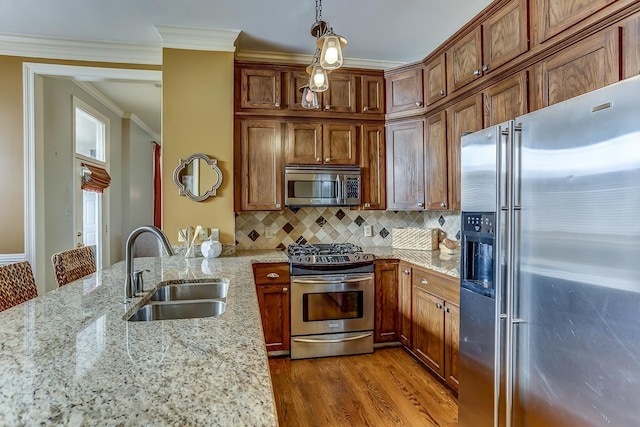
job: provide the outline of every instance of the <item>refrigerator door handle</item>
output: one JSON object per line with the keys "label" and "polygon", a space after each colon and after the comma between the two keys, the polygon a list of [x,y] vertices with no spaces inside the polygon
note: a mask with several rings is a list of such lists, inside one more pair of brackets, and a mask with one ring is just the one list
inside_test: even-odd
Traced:
{"label": "refrigerator door handle", "polygon": [[523,136],[523,130],[521,125],[515,125],[513,135],[513,149],[512,158],[513,176],[511,194],[511,200],[514,208],[519,208],[521,205],[521,159]]}

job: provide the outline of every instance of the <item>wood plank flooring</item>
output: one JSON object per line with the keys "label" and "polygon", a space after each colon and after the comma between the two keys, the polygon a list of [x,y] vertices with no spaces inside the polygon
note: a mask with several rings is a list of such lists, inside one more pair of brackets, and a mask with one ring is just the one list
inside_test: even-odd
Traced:
{"label": "wood plank flooring", "polygon": [[373,354],[299,360],[291,360],[287,358],[271,358],[269,362],[280,427],[371,426],[457,426],[457,400],[453,393],[443,385],[401,347],[377,349]]}

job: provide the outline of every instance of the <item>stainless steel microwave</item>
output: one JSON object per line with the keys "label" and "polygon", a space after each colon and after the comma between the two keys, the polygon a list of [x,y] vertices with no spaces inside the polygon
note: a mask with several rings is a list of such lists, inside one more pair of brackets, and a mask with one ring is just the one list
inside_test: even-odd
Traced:
{"label": "stainless steel microwave", "polygon": [[285,206],[350,206],[359,205],[361,200],[361,172],[359,167],[355,166],[296,166],[290,165],[285,167]]}

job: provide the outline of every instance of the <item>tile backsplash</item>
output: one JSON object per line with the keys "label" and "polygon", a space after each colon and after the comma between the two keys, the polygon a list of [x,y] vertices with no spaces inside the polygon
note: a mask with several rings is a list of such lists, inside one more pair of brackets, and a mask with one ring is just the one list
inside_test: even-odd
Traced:
{"label": "tile backsplash", "polygon": [[[283,212],[244,212],[236,214],[235,235],[237,250],[276,249],[285,250],[290,243],[326,243],[347,242],[362,246],[391,246],[391,228],[405,227],[438,228],[445,232],[448,238],[458,240],[460,235],[460,212],[440,211],[410,212],[406,211],[362,211],[336,207],[309,207],[296,209],[287,209]],[[372,237],[365,236],[365,226],[372,226]]]}

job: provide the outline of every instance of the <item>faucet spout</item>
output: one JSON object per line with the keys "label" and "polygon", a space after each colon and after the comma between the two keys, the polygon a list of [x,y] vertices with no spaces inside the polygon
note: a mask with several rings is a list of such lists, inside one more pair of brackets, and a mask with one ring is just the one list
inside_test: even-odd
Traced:
{"label": "faucet spout", "polygon": [[138,236],[145,232],[149,232],[158,238],[168,255],[172,256],[175,254],[171,245],[165,233],[157,227],[149,225],[144,225],[133,230],[128,237],[125,246],[125,264],[126,274],[124,287],[125,301],[130,298],[134,298],[136,291],[136,285],[134,276],[133,259],[133,246]]}

